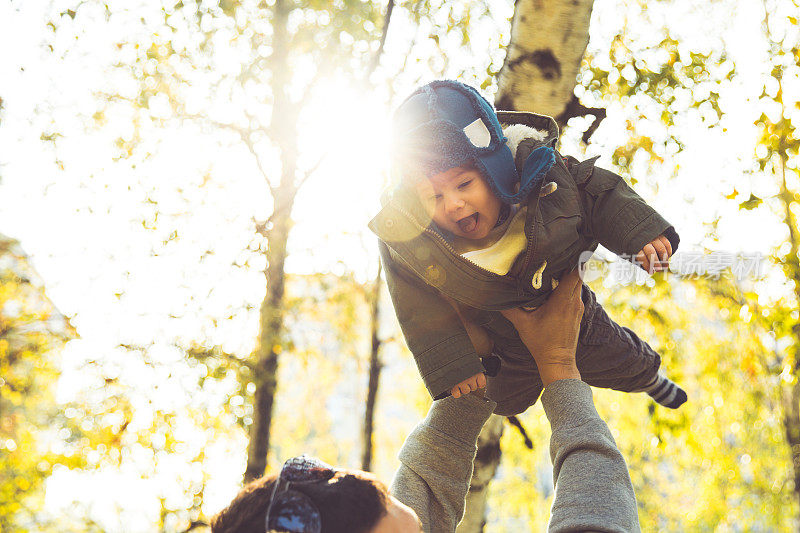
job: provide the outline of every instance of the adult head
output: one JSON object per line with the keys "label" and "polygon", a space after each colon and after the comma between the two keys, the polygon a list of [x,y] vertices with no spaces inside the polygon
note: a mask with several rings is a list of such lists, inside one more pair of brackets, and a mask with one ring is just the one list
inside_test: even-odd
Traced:
{"label": "adult head", "polygon": [[228,506],[211,519],[212,533],[266,533],[268,523],[271,531],[334,533],[421,533],[420,521],[414,512],[388,493],[386,486],[372,474],[361,471],[335,469],[312,457],[301,456],[287,461],[279,474],[267,475],[246,485]]}

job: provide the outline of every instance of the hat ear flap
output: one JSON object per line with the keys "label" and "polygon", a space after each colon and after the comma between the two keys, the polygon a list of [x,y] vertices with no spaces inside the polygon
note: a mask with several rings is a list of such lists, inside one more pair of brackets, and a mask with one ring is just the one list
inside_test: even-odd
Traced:
{"label": "hat ear flap", "polygon": [[555,152],[553,148],[549,146],[540,146],[531,152],[524,163],[520,180],[520,188],[515,197],[515,201],[521,201],[532,191],[535,186],[539,184],[555,162]]}

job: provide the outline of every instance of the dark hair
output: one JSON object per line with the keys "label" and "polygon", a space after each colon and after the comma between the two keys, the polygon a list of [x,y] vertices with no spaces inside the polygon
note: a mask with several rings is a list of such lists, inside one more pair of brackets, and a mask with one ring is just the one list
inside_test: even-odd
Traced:
{"label": "dark hair", "polygon": [[[387,512],[388,492],[385,486],[378,480],[362,472],[354,471],[340,471],[328,482],[301,484],[292,484],[290,489],[306,495],[313,501],[321,513],[322,521],[322,533],[366,533],[376,526],[378,522]],[[271,474],[260,478],[248,484],[240,491],[229,505],[214,516],[211,521],[211,533],[265,533],[265,515],[277,474]]]}

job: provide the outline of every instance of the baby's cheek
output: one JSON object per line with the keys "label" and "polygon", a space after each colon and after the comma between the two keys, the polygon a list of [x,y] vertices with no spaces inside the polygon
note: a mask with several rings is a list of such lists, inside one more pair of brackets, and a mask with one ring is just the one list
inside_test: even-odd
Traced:
{"label": "baby's cheek", "polygon": [[433,211],[435,212],[430,213],[433,221],[440,227],[444,228],[449,229],[449,222],[447,218],[441,213],[437,211]]}

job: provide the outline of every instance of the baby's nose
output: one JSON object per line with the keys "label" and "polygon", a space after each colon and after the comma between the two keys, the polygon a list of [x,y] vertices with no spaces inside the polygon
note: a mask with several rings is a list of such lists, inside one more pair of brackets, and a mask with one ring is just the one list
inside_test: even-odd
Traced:
{"label": "baby's nose", "polygon": [[448,212],[453,213],[461,209],[466,205],[463,199],[457,196],[448,197],[446,207]]}

